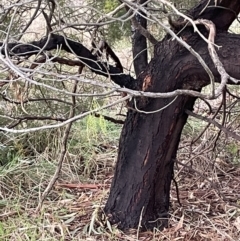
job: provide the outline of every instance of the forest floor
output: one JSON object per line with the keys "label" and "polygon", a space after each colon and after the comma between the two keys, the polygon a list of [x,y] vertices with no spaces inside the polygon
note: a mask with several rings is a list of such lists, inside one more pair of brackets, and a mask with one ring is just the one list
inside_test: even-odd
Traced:
{"label": "forest floor", "polygon": [[89,240],[124,240],[128,241],[143,240],[166,240],[173,241],[182,240],[203,241],[212,240],[235,241],[240,240],[240,164],[229,163],[217,157],[213,167],[205,160],[203,154],[193,161],[185,156],[183,148],[179,155],[179,162],[175,168],[175,178],[178,184],[179,198],[175,183],[172,184],[169,228],[162,230],[156,229],[152,232],[140,232],[136,230],[130,230],[126,233],[121,232],[116,226],[112,226],[105,220],[102,211],[108,195],[111,182],[114,172],[117,150],[116,145],[110,144],[96,147],[94,161],[90,171],[80,170],[78,166],[68,161],[63,164],[61,175],[50,194],[45,201],[40,212],[35,212],[39,200],[39,196],[45,189],[56,167],[56,163],[45,161],[40,157],[33,162],[19,162],[1,169],[0,176],[0,240]]}

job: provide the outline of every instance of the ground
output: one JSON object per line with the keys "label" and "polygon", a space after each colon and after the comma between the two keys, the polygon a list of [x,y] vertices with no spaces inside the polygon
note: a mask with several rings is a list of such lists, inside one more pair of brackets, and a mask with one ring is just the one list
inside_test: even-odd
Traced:
{"label": "ground", "polygon": [[[172,184],[169,228],[161,231],[157,229],[153,231],[141,232],[137,230],[130,230],[124,233],[113,226],[106,220],[102,211],[106,200],[113,175],[117,151],[117,139],[121,126],[111,124],[112,130],[108,129],[110,138],[102,138],[102,143],[98,145],[93,144],[91,148],[91,156],[85,155],[82,159],[69,153],[63,167],[60,178],[45,202],[42,209],[39,213],[35,213],[40,192],[43,192],[54,172],[56,161],[46,159],[46,151],[34,159],[18,160],[0,169],[0,240],[120,240],[172,240],[199,240],[240,240],[240,183],[239,179],[240,173],[239,162],[230,162],[226,156],[218,156],[213,162],[209,158],[209,154],[204,147],[208,146],[207,142],[211,139],[213,129],[194,147],[193,152],[198,151],[199,155],[190,158],[188,148],[190,142],[189,135],[191,131],[200,131],[200,124],[190,119],[184,131],[175,169],[175,179],[179,185]],[[181,206],[178,201],[177,189],[178,189]],[[114,130],[114,136],[109,132]],[[201,150],[196,150],[201,145]],[[68,148],[73,152],[72,147]],[[229,144],[220,144],[227,146]]]}

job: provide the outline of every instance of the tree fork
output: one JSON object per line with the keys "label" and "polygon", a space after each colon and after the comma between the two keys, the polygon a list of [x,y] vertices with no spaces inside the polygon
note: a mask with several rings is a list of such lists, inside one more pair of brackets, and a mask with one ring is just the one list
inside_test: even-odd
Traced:
{"label": "tree fork", "polygon": [[[119,146],[118,156],[115,173],[112,183],[109,196],[104,210],[110,221],[117,224],[120,229],[137,228],[141,219],[142,229],[151,229],[154,227],[162,228],[167,226],[168,222],[169,200],[170,187],[173,172],[174,160],[176,156],[182,130],[189,116],[185,113],[185,109],[192,110],[196,98],[184,96],[179,96],[172,104],[162,110],[172,100],[161,99],[149,100],[143,99],[133,100],[122,131]],[[155,55],[144,73],[139,76],[137,81],[144,91],[166,92],[179,88],[188,88],[200,91],[202,87],[209,83],[209,78],[205,71],[191,54],[187,53],[186,49],[173,41],[167,36],[163,41],[155,46]],[[204,8],[208,5],[215,5],[215,1],[204,0],[190,11],[192,15],[193,19],[202,18],[212,20],[217,27],[219,32],[226,31],[236,17],[240,10],[240,5],[238,0],[232,1],[221,1],[220,5],[226,9],[216,7],[214,9]],[[190,26],[181,33],[182,38],[186,37],[186,41],[198,51],[206,62],[215,75],[215,79],[219,81],[219,76],[207,51],[207,46],[202,39],[194,34]],[[225,58],[221,59],[228,72],[236,76],[240,76],[237,70],[232,68],[225,56],[224,50],[219,49],[220,55]],[[149,113],[155,111],[155,113]]]}

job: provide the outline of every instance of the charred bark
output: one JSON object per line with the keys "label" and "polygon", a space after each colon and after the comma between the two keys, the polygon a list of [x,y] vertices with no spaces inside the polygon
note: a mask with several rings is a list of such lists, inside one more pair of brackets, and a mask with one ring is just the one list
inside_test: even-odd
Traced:
{"label": "charred bark", "polygon": [[[129,75],[122,73],[122,67],[116,67],[102,62],[98,60],[97,56],[93,55],[90,50],[89,50],[84,46],[80,43],[56,34],[52,34],[48,37],[45,37],[38,41],[34,41],[28,44],[18,43],[7,43],[7,49],[9,56],[15,56],[19,57],[24,56],[31,56],[35,54],[43,53],[44,51],[48,51],[56,49],[61,49],[69,53],[75,54],[80,60],[80,61],[95,73],[106,77],[110,76],[113,81],[117,84],[121,86],[132,89],[136,89],[135,83],[136,83],[135,79]],[[5,55],[5,48],[4,44],[0,42],[0,47],[3,46],[0,50],[1,54]]]}
{"label": "charred bark", "polygon": [[[132,22],[131,29],[132,27],[132,43],[133,63],[136,76],[140,76],[138,75],[147,67],[148,59],[147,46],[147,42],[146,38],[142,35],[140,31],[136,26],[136,25],[140,25],[142,28],[146,29],[147,27],[147,21],[145,17],[146,16],[144,13],[140,12],[142,14],[137,14],[133,17]],[[144,4],[148,1],[146,0],[140,0],[138,4]]]}
{"label": "charred bark", "polygon": [[202,19],[208,19],[214,22],[218,31],[227,31],[230,26],[232,23],[237,17],[240,11],[240,5],[238,1],[236,0],[231,1],[227,0],[219,0],[221,1],[212,0],[208,1],[202,0],[202,1],[191,10],[190,10],[189,14],[195,19],[201,18]]}
{"label": "charred bark", "polygon": [[[119,147],[119,152],[117,164],[109,198],[106,205],[105,210],[113,223],[118,223],[121,229],[133,228],[138,226],[140,215],[142,215],[142,224],[143,228],[162,227],[166,226],[168,215],[170,186],[173,173],[173,167],[182,130],[188,117],[184,112],[184,108],[192,109],[194,104],[195,98],[184,96],[180,96],[170,106],[159,112],[150,114],[146,114],[131,110],[128,113],[126,121],[122,131]],[[187,63],[193,59],[191,55],[187,53],[186,49],[181,48],[176,42],[172,42],[169,46],[167,39],[166,44],[160,44],[156,50],[156,55],[150,64],[147,71],[140,77],[143,90],[161,92],[166,92],[183,87],[183,79],[200,80],[200,76],[195,72],[189,76],[186,75],[186,69],[191,70],[192,66]],[[151,112],[159,110],[170,103],[173,99],[163,99],[159,100],[149,99],[138,99],[135,107],[134,100],[132,103],[132,108],[136,107],[147,112]],[[183,55],[178,55],[180,48]],[[186,54],[191,59],[185,59]],[[165,54],[171,52],[172,56]],[[158,81],[160,80],[169,80],[167,81]]]}
{"label": "charred bark", "polygon": [[[174,160],[175,160],[182,130],[188,117],[185,113],[186,109],[192,110],[196,98],[185,96],[179,96],[171,105],[165,108],[172,100],[160,99],[141,99],[133,100],[123,128],[119,145],[118,159],[109,197],[105,207],[105,212],[112,223],[117,223],[120,229],[138,228],[140,219],[143,229],[151,229],[154,227],[162,228],[167,226],[168,220],[170,186],[173,173]],[[139,76],[138,80],[141,84],[142,90],[147,91],[165,92],[183,88],[186,89],[192,89],[200,91],[202,87],[209,84],[209,78],[205,71],[195,58],[184,48],[167,36],[162,42],[156,45],[154,58],[150,63],[146,71]],[[240,42],[240,36],[230,35],[225,32],[217,36],[217,44],[223,47],[217,52],[227,72],[232,76],[236,78],[240,78],[239,63],[235,62],[239,57],[240,50],[237,47]],[[209,55],[206,43],[189,27],[181,33],[181,37],[199,53],[212,71],[217,81],[220,81],[220,77]],[[228,28],[233,20],[233,14],[230,10],[215,7],[213,15],[209,9],[206,13],[202,13],[204,17],[213,21],[219,29],[221,33]],[[209,1],[201,1],[201,4],[191,12],[197,14],[192,16],[195,20],[204,8]],[[236,1],[232,1],[228,5],[226,1],[221,1],[226,8],[231,7],[235,7],[234,11],[238,14],[240,4]],[[222,15],[224,18],[220,24],[219,21]],[[207,32],[202,33],[207,36]],[[210,4],[215,3],[212,0]]]}
{"label": "charred bark", "polygon": [[[140,217],[142,214],[142,221],[141,226],[145,229],[151,229],[154,227],[162,228],[167,226],[170,186],[173,173],[173,167],[180,136],[183,127],[187,119],[187,115],[183,113],[184,108],[188,105],[191,110],[194,103],[194,98],[186,97],[180,97],[175,103],[161,113],[147,115],[129,111],[122,133],[119,148],[119,155],[116,169],[109,198],[104,211],[109,215],[111,222],[119,224],[119,229],[137,228],[139,223]],[[161,105],[157,105],[159,108],[164,107]],[[151,100],[149,104],[155,104]]]}

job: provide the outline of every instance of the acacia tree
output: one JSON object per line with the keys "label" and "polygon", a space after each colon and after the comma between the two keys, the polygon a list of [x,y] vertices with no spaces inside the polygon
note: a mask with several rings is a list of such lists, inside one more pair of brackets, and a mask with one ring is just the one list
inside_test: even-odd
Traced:
{"label": "acacia tree", "polygon": [[[111,223],[117,223],[121,229],[136,228],[141,218],[141,224],[143,228],[163,227],[167,226],[170,187],[181,133],[195,102],[198,97],[212,99],[220,96],[227,83],[232,84],[238,84],[236,78],[240,78],[240,73],[238,61],[240,52],[238,46],[240,42],[240,36],[228,33],[228,29],[239,13],[240,5],[238,0],[209,0],[202,0],[184,15],[166,0],[159,1],[164,7],[157,10],[165,12],[168,7],[180,17],[174,22],[170,17],[171,29],[167,27],[151,14],[150,10],[155,1],[142,0],[135,2],[122,0],[122,6],[127,10],[122,20],[131,19],[132,29],[132,46],[136,78],[123,72],[123,68],[120,61],[107,43],[102,44],[94,54],[83,45],[53,31],[53,27],[61,23],[67,24],[64,19],[53,19],[56,2],[48,0],[49,15],[42,11],[47,24],[47,36],[38,41],[34,41],[28,44],[11,43],[7,34],[6,41],[1,44],[1,61],[18,76],[28,81],[33,82],[27,75],[33,68],[17,68],[11,65],[10,57],[27,57],[44,53],[59,48],[69,53],[74,53],[80,61],[79,66],[84,65],[96,74],[111,78],[120,88],[114,86],[115,91],[128,94],[121,101],[128,100],[128,113],[120,136],[117,164],[108,199],[104,210]],[[155,21],[168,32],[162,41],[158,41],[147,30],[147,20]],[[98,56],[104,48],[109,55],[114,61],[116,65],[109,65]],[[147,40],[154,45],[154,56],[148,64],[147,45]],[[70,65],[77,62],[55,57],[49,60]],[[201,89],[211,83],[212,92],[209,96],[200,93]],[[96,24],[82,23],[82,26],[102,26],[103,17]],[[48,61],[46,53],[37,63]],[[85,113],[75,118],[65,121],[63,125],[85,115]],[[104,84],[100,85],[104,88],[114,88]],[[220,82],[219,88],[215,88],[215,82]],[[1,127],[4,132],[12,129]],[[114,15],[108,14],[109,19]]]}

